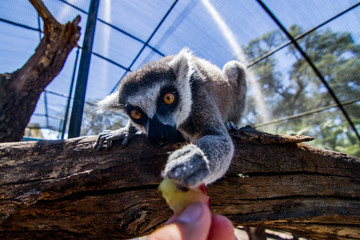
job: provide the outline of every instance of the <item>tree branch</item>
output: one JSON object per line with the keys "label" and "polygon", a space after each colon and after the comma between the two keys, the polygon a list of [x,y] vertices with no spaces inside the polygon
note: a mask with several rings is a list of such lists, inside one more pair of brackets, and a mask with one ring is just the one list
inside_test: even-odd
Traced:
{"label": "tree branch", "polygon": [[[120,239],[132,238],[148,234],[164,223],[172,214],[157,188],[161,180],[160,173],[165,164],[169,152],[174,150],[173,147],[154,149],[142,134],[134,138],[126,149],[120,149],[120,143],[115,143],[111,149],[94,152],[91,147],[96,137],[84,137],[61,141],[25,142],[0,144],[0,210],[1,216],[0,235],[3,239],[14,238],[35,238]],[[348,155],[316,148],[300,143],[312,139],[307,137],[273,135],[256,131],[251,128],[243,128],[233,135],[236,152],[231,166],[225,177],[208,187],[214,213],[223,214],[230,218],[235,225],[246,225],[285,230],[315,239],[326,238],[334,238],[353,239],[360,238],[360,160]]]}
{"label": "tree branch", "polygon": [[81,16],[77,16],[72,22],[60,25],[47,9],[41,0],[29,0],[36,9],[44,22],[44,36],[41,40],[35,52],[25,64],[24,66],[13,73],[9,74],[0,74],[0,142],[20,141],[22,137],[25,129],[35,108],[40,95],[47,85],[52,81],[62,68],[71,50],[76,47],[80,34],[80,28],[78,25]]}
{"label": "tree branch", "polygon": [[[45,27],[45,29],[61,28],[61,24],[56,21],[56,20],[48,10],[42,1],[36,0],[29,0],[36,10],[41,18],[43,19]],[[52,32],[50,31],[46,32],[48,33]],[[54,26],[56,27],[51,27]]]}

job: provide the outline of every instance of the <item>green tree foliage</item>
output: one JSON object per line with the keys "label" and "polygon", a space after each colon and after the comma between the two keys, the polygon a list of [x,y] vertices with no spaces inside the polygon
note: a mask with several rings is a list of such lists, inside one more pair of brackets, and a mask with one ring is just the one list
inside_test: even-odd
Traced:
{"label": "green tree foliage", "polygon": [[[312,144],[322,147],[348,153],[353,155],[360,156],[360,144],[354,133],[342,116],[341,112],[334,107],[330,108],[334,103],[328,92],[311,68],[294,46],[290,45],[277,53],[268,57],[254,65],[251,69],[255,72],[256,77],[262,87],[266,105],[274,120],[290,116],[301,115],[290,120],[275,124],[275,132],[282,133],[306,134],[317,138]],[[318,68],[339,99],[345,101],[359,99],[360,95],[360,46],[355,43],[350,33],[342,32],[334,32],[327,29],[314,31],[300,39],[299,43]],[[287,40],[280,31],[272,31],[250,42],[244,50],[250,62],[276,48]],[[356,126],[360,129],[360,106],[359,101],[346,106]],[[249,120],[255,123],[259,123],[257,109],[250,96],[248,111]],[[290,31],[293,36],[299,35],[302,31],[299,26],[291,26]],[[324,110],[312,114],[311,110],[325,108]]]}

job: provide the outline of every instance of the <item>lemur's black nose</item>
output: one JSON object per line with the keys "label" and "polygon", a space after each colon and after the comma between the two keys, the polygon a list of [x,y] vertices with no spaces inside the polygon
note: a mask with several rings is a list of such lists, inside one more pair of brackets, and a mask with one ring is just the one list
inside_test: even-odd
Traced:
{"label": "lemur's black nose", "polygon": [[177,138],[177,131],[175,126],[166,125],[161,123],[157,117],[158,116],[155,116],[151,119],[149,119],[149,123],[147,125],[147,137],[151,144],[155,146],[163,146],[174,142]]}

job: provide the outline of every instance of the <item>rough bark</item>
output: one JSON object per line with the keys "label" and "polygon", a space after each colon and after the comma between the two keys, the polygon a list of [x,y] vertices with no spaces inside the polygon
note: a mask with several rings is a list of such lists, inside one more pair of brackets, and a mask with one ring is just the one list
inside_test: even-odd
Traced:
{"label": "rough bark", "polygon": [[78,25],[81,16],[77,16],[73,21],[64,25],[57,22],[56,20],[46,8],[41,0],[29,0],[33,5],[44,22],[44,35],[35,52],[24,66],[13,73],[0,74],[0,142],[20,141],[22,137],[25,129],[35,108],[41,93],[52,80],[61,70],[70,51],[76,46],[80,35],[80,28]]}
{"label": "rough bark", "polygon": [[[132,238],[148,234],[161,225],[170,217],[171,213],[157,188],[161,180],[160,173],[166,161],[168,154],[173,148],[153,148],[143,135],[134,137],[126,149],[122,149],[116,141],[111,149],[94,152],[91,147],[96,137],[85,137],[59,141],[4,143],[0,144],[0,239],[53,239],[66,238],[89,239],[123,239]],[[213,212],[226,215],[235,225],[262,227],[284,230],[315,239],[360,239],[360,160],[348,155],[316,148],[300,143],[311,139],[307,137],[273,135],[259,132],[250,128],[243,128],[233,135],[236,152],[231,166],[225,177],[208,187]]]}

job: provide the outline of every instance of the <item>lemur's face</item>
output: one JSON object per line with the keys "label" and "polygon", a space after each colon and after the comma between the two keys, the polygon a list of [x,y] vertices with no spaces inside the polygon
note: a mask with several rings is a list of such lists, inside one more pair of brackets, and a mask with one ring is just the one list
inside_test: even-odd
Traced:
{"label": "lemur's face", "polygon": [[149,65],[128,75],[123,81],[119,90],[119,103],[123,106],[125,111],[131,120],[142,132],[146,134],[150,142],[155,145],[162,145],[171,143],[178,140],[179,134],[177,130],[178,126],[188,117],[191,106],[191,97],[187,87],[184,88],[184,84],[179,84],[177,79],[170,66],[166,63]]}
{"label": "lemur's face", "polygon": [[127,103],[124,104],[126,112],[135,125],[145,133],[150,142],[155,145],[163,145],[175,141],[177,133],[177,116],[179,112],[179,92],[173,85],[167,85],[161,86],[159,83],[150,88],[142,89],[133,96],[129,96]]}

